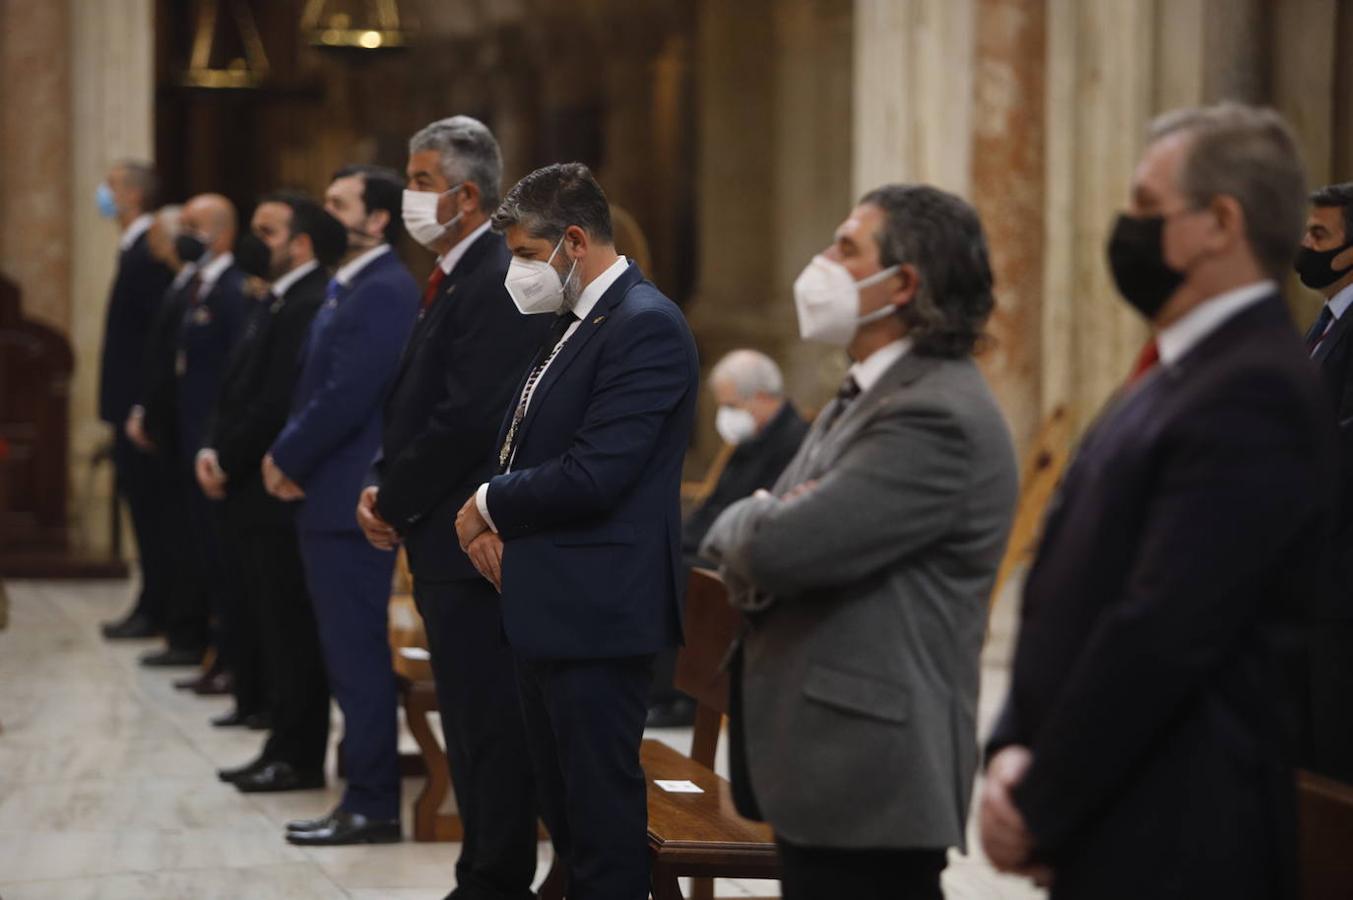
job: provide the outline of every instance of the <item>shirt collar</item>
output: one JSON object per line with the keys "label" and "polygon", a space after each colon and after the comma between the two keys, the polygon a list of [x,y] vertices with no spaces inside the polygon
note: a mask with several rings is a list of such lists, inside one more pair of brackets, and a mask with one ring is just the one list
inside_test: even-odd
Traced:
{"label": "shirt collar", "polygon": [[389,243],[382,243],[358,256],[338,269],[334,278],[341,284],[346,286],[368,265],[391,249]]}
{"label": "shirt collar", "polygon": [[1353,303],[1353,284],[1350,284],[1334,295],[1326,304],[1329,308],[1333,316],[1336,320],[1341,319],[1343,315]]}
{"label": "shirt collar", "polygon": [[474,242],[490,228],[492,222],[487,220],[465,237],[439,258],[438,263],[444,273],[449,275]]}
{"label": "shirt collar", "polygon": [[318,261],[313,259],[287,272],[276,280],[271,287],[271,293],[278,298],[282,298],[293,285],[318,267]]}
{"label": "shirt collar", "polygon": [[176,273],[171,286],[176,290],[182,287],[190,281],[197,271],[197,267],[195,263],[185,263],[180,270]]}
{"label": "shirt collar", "polygon": [[1204,339],[1219,328],[1229,319],[1277,291],[1277,284],[1272,279],[1249,284],[1223,293],[1203,302],[1176,321],[1159,331],[1156,338],[1161,363],[1165,365],[1174,364]]}
{"label": "shirt collar", "polygon": [[154,221],[154,216],[146,212],[133,220],[123,231],[119,239],[120,250],[125,251],[130,249],[141,236],[150,228]]}
{"label": "shirt collar", "polygon": [[854,363],[848,371],[860,389],[861,393],[868,391],[894,363],[911,350],[913,343],[910,338],[906,337],[894,341],[878,349],[864,360]]}
{"label": "shirt collar", "polygon": [[200,268],[200,295],[205,297],[224,272],[234,261],[233,253],[225,252],[210,259],[205,265]]}
{"label": "shirt collar", "polygon": [[624,273],[627,269],[629,264],[625,256],[620,255],[615,262],[588,284],[579,297],[572,310],[579,320],[585,320],[597,303],[606,292]]}

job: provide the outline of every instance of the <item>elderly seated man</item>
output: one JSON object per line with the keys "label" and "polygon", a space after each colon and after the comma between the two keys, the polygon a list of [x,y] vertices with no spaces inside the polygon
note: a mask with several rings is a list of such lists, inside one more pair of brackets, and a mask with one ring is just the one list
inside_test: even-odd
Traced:
{"label": "elderly seated man", "polygon": [[[699,558],[698,549],[711,525],[727,506],[762,489],[770,489],[797,450],[809,427],[784,392],[782,375],[776,363],[767,355],[751,349],[737,349],[724,356],[712,369],[708,383],[718,405],[715,424],[721,439],[735,447],[712,492],[690,514],[683,525],[682,548],[686,565],[713,567],[711,563]],[[647,725],[654,727],[675,727],[693,723],[694,701],[673,687],[675,653],[661,654],[657,660]]]}

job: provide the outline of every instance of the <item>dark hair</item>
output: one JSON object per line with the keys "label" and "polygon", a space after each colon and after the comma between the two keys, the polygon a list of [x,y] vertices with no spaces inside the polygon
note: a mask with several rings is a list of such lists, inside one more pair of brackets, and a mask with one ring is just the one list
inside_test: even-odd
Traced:
{"label": "dark hair", "polygon": [[908,263],[917,269],[921,281],[911,301],[900,308],[898,314],[907,325],[914,352],[925,355],[955,358],[972,353],[994,306],[993,281],[985,236],[977,213],[967,202],[952,194],[924,185],[892,184],[868,192],[859,203],[877,206],[885,215],[884,227],[875,235],[882,268]]}
{"label": "dark hair", "polygon": [[127,181],[142,193],[142,211],[155,210],[160,204],[160,186],[159,179],[153,164],[142,160],[124,159],[116,162],[115,167],[122,170]]}
{"label": "dark hair", "polygon": [[1353,241],[1353,181],[1329,185],[1312,192],[1308,199],[1313,206],[1325,208],[1340,208],[1342,213],[1345,241]]}
{"label": "dark hair", "polygon": [[384,230],[384,241],[394,244],[398,238],[402,221],[401,213],[404,184],[398,173],[387,167],[365,164],[354,164],[343,167],[332,175],[330,182],[342,178],[357,176],[363,179],[362,201],[367,214],[381,209],[389,213],[389,220]]}
{"label": "dark hair", "polygon": [[310,238],[315,256],[322,266],[332,269],[346,251],[347,233],[345,226],[310,197],[295,191],[278,191],[262,197],[258,204],[275,203],[288,206],[291,211],[289,234],[295,236],[304,234]]}
{"label": "dark hair", "polygon": [[499,234],[516,225],[522,225],[532,237],[557,241],[568,227],[577,225],[599,242],[610,244],[614,239],[609,204],[603,191],[585,164],[574,162],[553,164],[537,170],[522,178],[508,193],[492,217],[492,227]]}

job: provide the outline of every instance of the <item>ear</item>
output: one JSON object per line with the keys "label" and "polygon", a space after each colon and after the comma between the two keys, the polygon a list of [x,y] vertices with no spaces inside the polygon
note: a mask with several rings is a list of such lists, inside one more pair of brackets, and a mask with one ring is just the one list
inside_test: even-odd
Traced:
{"label": "ear", "polygon": [[1353,265],[1353,246],[1351,246],[1339,254],[1331,261],[1331,267],[1336,270],[1341,270]]}
{"label": "ear", "polygon": [[919,289],[921,281],[921,276],[918,269],[912,263],[903,263],[888,283],[897,285],[890,296],[888,302],[896,307],[900,307],[911,302]]}
{"label": "ear", "polygon": [[580,258],[586,255],[590,244],[589,234],[579,226],[573,225],[566,229],[564,235],[564,245],[570,256],[574,258]]}
{"label": "ear", "polygon": [[461,211],[469,212],[479,208],[482,194],[479,186],[472,181],[465,181],[457,193],[457,206]]}
{"label": "ear", "polygon": [[370,236],[379,238],[383,240],[388,226],[391,221],[391,214],[388,210],[380,209],[369,212],[367,217],[368,225],[374,224],[374,232],[368,232]]}
{"label": "ear", "polygon": [[1243,243],[1247,240],[1245,214],[1244,209],[1236,198],[1226,195],[1215,196],[1209,206],[1210,211],[1214,214],[1216,225],[1209,236],[1207,243],[1214,249],[1224,249],[1237,243]]}

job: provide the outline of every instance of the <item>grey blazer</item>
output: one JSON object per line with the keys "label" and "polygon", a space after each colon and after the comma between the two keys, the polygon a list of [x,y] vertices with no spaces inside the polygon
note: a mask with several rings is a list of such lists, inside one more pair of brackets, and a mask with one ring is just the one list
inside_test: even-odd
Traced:
{"label": "grey blazer", "polygon": [[[971,359],[946,360],[907,353],[823,431],[841,401],[827,405],[771,495],[756,495],[730,506],[710,529],[701,553],[719,563],[733,603],[749,613],[751,627],[743,639],[741,711],[748,778],[760,810],[779,836],[805,846],[849,848],[961,848],[978,755],[976,724],[979,667],[989,596],[1008,533],[1019,486],[1010,432],[984,379]],[[788,502],[776,498],[810,480],[817,486]]]}

